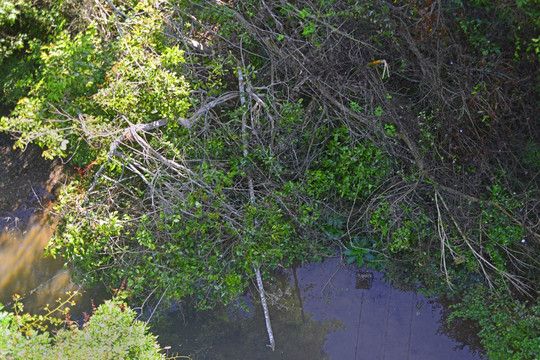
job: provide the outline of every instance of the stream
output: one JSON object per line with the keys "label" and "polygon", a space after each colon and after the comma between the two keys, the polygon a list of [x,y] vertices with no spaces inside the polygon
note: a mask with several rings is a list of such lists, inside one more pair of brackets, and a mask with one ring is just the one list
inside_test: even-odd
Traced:
{"label": "stream", "polygon": [[193,359],[355,359],[361,360],[380,359],[435,359],[439,360],[470,359],[482,359],[477,351],[477,344],[466,345],[450,338],[447,334],[466,336],[467,329],[447,329],[442,315],[444,308],[438,301],[429,299],[414,291],[400,291],[383,280],[383,274],[375,271],[361,272],[354,266],[343,264],[340,258],[327,258],[323,262],[309,263],[297,268],[283,270],[276,276],[276,280],[267,290],[270,312],[276,345],[275,353],[266,347],[268,340],[261,306],[255,288],[240,300],[238,305],[209,311],[196,312],[192,309],[177,308],[159,321],[156,332],[159,336],[160,343],[172,346],[171,353],[190,354]]}
{"label": "stream", "polygon": [[[221,307],[211,311],[196,311],[191,307],[172,302],[169,310],[154,319],[152,328],[162,346],[166,347],[169,355],[189,355],[193,360],[212,359],[334,359],[338,360],[361,359],[439,359],[480,359],[478,341],[467,327],[449,329],[444,322],[445,307],[435,299],[429,299],[414,291],[399,290],[386,282],[382,273],[366,270],[361,272],[354,266],[344,265],[340,258],[329,258],[322,261],[276,272],[275,281],[265,283],[277,351],[272,352],[266,345],[268,341],[262,310],[255,288],[247,292],[235,306]],[[39,149],[30,148],[24,153],[12,150],[12,143],[6,135],[0,135],[0,300],[9,310],[12,305],[12,294],[20,294],[27,311],[37,313],[45,304],[54,304],[55,300],[80,287],[72,282],[69,266],[62,261],[43,257],[43,249],[52,235],[54,224],[49,220],[54,194],[64,180],[62,164],[43,160]],[[91,301],[98,305],[108,296],[102,288],[85,288],[72,313],[75,318],[91,308]]]}

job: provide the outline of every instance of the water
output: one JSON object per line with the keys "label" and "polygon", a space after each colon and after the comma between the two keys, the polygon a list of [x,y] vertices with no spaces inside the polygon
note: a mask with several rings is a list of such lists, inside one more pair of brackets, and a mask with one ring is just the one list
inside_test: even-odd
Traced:
{"label": "water", "polygon": [[26,230],[20,230],[0,233],[0,301],[8,310],[13,306],[12,295],[19,294],[25,310],[34,314],[43,312],[43,308],[48,304],[53,308],[59,298],[66,300],[68,292],[80,291],[81,295],[76,298],[77,306],[72,307],[72,313],[75,318],[81,317],[83,311],[89,312],[92,307],[91,303],[94,299],[96,305],[100,304],[107,295],[103,288],[84,288],[71,280],[71,271],[61,258],[56,259],[44,257],[44,249],[53,234],[53,225],[47,220],[47,216],[35,214],[25,224],[19,223]]}
{"label": "water", "polygon": [[[46,304],[55,305],[58,298],[67,299],[66,293],[82,289],[71,281],[71,272],[61,259],[44,258],[44,249],[53,234],[54,224],[54,217],[51,212],[56,192],[65,178],[64,173],[65,169],[59,161],[47,161],[42,158],[40,149],[36,146],[29,146],[25,152],[13,150],[13,142],[6,134],[0,134],[0,301],[8,310],[13,306],[12,295],[19,294],[27,312],[40,313]],[[97,304],[101,303],[105,294],[102,288],[84,289],[84,295],[78,299],[78,306],[72,310],[75,315],[91,309],[91,300],[95,299]]]}
{"label": "water", "polygon": [[12,294],[18,294],[25,297],[27,310],[32,311],[38,310],[46,304],[63,295],[67,292],[75,289],[74,285],[70,283],[70,274],[68,270],[63,268],[61,261],[43,258],[43,249],[52,235],[52,228],[42,221],[37,221],[30,224],[27,230],[20,233],[0,233],[0,302],[4,304],[10,304]]}
{"label": "water", "polygon": [[471,347],[455,341],[444,335],[446,326],[441,316],[441,305],[413,291],[402,291],[392,287],[382,279],[383,274],[374,271],[370,289],[364,278],[359,280],[355,267],[343,265],[339,259],[327,259],[321,263],[311,263],[295,269],[285,270],[278,276],[274,285],[268,288],[268,298],[270,305],[270,313],[277,349],[273,353],[266,345],[268,341],[261,305],[252,299],[259,299],[256,290],[242,298],[245,310],[239,306],[219,309],[214,311],[197,312],[187,308],[181,308],[169,313],[157,326],[160,344],[171,346],[170,352],[190,356],[194,359],[357,359],[368,360],[415,359],[462,360],[482,358]]}

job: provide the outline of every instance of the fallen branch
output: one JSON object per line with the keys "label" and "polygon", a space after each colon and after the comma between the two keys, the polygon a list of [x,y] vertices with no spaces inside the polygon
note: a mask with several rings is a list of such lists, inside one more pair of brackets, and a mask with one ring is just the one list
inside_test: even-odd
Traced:
{"label": "fallen branch", "polygon": [[[167,125],[174,120],[166,119],[162,119],[153,122],[141,124],[132,124],[124,130],[123,134],[111,143],[106,161],[104,162],[96,173],[92,184],[86,194],[83,204],[85,203],[89,195],[94,189],[105,167],[112,158],[113,156],[118,155],[117,148],[126,140],[131,140],[137,137],[137,133],[142,132],[148,132]],[[198,110],[189,118],[178,118],[175,122],[189,129],[205,114],[214,107],[237,97],[238,93],[226,93],[218,98],[207,103]]]}
{"label": "fallen branch", "polygon": [[253,269],[255,269],[256,278],[262,305],[263,307],[264,315],[270,343],[269,347],[274,351],[275,349],[275,341],[273,335],[270,318],[269,316],[269,312],[264,292],[263,284],[259,265]]}
{"label": "fallen branch", "polygon": [[[275,348],[275,342],[271,325],[270,317],[263,286],[262,278],[260,272],[260,266],[253,264],[256,276],[259,293],[263,308],[270,345],[268,345],[274,352]],[[248,155],[248,145],[249,145],[245,113],[243,114],[242,121],[243,156],[247,159]],[[239,66],[238,73],[240,96],[240,101],[242,106],[245,106],[246,101],[245,94],[245,80],[241,69]],[[253,180],[251,176],[248,173],[247,175],[251,206],[255,203],[255,198]]]}

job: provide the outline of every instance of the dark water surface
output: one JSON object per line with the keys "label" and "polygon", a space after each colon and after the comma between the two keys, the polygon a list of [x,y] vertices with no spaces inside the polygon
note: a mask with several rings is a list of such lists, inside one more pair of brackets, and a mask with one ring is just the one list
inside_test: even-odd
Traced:
{"label": "dark water surface", "polygon": [[457,342],[442,334],[445,326],[441,318],[441,305],[415,292],[397,290],[384,281],[381,273],[373,272],[371,287],[367,290],[365,280],[359,280],[355,267],[343,265],[340,259],[327,259],[321,263],[311,263],[295,269],[287,270],[277,277],[277,283],[267,289],[272,323],[277,350],[273,352],[265,345],[269,342],[259,301],[255,304],[251,295],[244,297],[243,302],[247,312],[240,307],[201,312],[196,312],[184,308],[170,314],[158,324],[159,343],[173,347],[170,352],[190,356],[194,359],[320,359],[351,360],[434,359],[438,360],[481,359],[468,346]]}
{"label": "dark water surface", "polygon": [[[237,306],[199,312],[177,305],[153,325],[161,346],[172,346],[168,354],[190,355],[192,359],[352,359],[419,359],[451,360],[456,359],[481,359],[467,344],[459,343],[443,334],[447,332],[459,337],[460,328],[447,329],[441,317],[442,306],[413,291],[400,291],[382,280],[382,273],[372,272],[372,279],[359,279],[357,269],[334,258],[318,263],[312,263],[293,269],[283,270],[271,284],[267,281],[267,295],[277,351],[273,352],[266,346],[268,339],[258,295],[255,291],[243,297]],[[66,298],[66,292],[80,289],[70,279],[71,274],[61,261],[43,257],[43,249],[52,235],[52,228],[47,221],[33,219],[23,232],[0,233],[0,303],[11,304],[11,294],[17,293],[23,296],[26,310],[36,314],[45,304],[54,304],[57,298]],[[84,311],[89,311],[91,298],[98,305],[108,296],[102,289],[85,289],[72,313],[76,318]]]}

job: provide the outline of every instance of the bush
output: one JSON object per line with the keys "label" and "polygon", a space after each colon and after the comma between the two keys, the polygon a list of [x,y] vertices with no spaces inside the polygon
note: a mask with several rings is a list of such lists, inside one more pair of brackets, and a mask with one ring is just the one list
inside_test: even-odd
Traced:
{"label": "bush", "polygon": [[[39,332],[36,327],[43,322],[34,320],[41,318],[16,313],[0,312],[0,358],[5,359],[22,359],[26,360],[35,359],[163,359],[156,337],[148,333],[146,324],[135,319],[136,313],[119,300],[111,300],[98,307],[95,313],[80,330],[75,324],[72,327],[60,330],[57,334],[52,336],[46,332]],[[34,324],[28,328],[28,324]]]}
{"label": "bush", "polygon": [[468,291],[461,302],[453,307],[453,312],[449,318],[449,322],[456,318],[469,319],[478,322],[481,329],[479,334],[486,349],[488,357],[493,360],[504,359],[520,360],[537,359],[540,355],[540,307],[539,303],[531,304],[525,301],[513,300],[503,284],[497,284],[496,288],[491,291],[484,286],[479,285]]}

